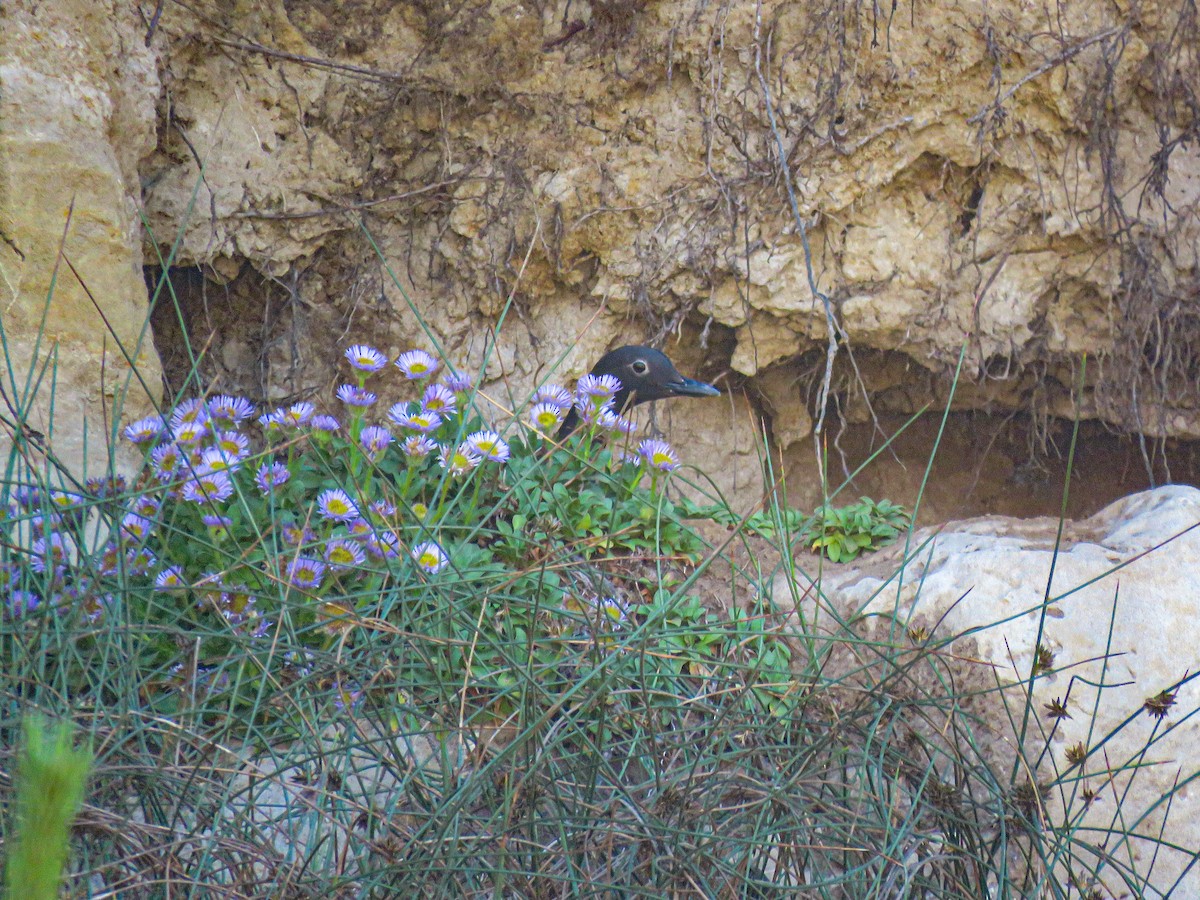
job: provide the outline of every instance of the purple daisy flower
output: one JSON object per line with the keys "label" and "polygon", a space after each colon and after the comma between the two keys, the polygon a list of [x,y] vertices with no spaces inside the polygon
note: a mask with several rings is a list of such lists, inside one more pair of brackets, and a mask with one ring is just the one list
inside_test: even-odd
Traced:
{"label": "purple daisy flower", "polygon": [[249,454],[249,441],[247,437],[236,431],[223,431],[216,434],[214,447],[220,449],[235,461],[241,461]]}
{"label": "purple daisy flower", "polygon": [[378,399],[376,394],[358,386],[349,384],[344,384],[339,387],[336,393],[337,398],[349,406],[363,408],[370,406]]}
{"label": "purple daisy flower", "polygon": [[299,556],[289,562],[287,574],[288,579],[292,586],[303,589],[314,589],[320,586],[326,568],[324,563],[317,559],[305,556]]}
{"label": "purple daisy flower", "polygon": [[300,678],[312,674],[315,661],[314,655],[309,650],[288,650],[280,656],[288,673]]}
{"label": "purple daisy flower", "polygon": [[160,590],[168,590],[186,587],[183,577],[181,568],[178,566],[168,566],[159,573],[155,580],[155,587]]}
{"label": "purple daisy flower", "polygon": [[170,420],[170,424],[173,429],[184,423],[191,422],[208,423],[210,416],[206,401],[200,398],[193,398],[178,404],[173,411]]}
{"label": "purple daisy flower", "polygon": [[120,551],[116,542],[112,541],[108,541],[102,547],[99,554],[98,570],[101,575],[114,575],[119,571]]}
{"label": "purple daisy flower", "polygon": [[262,494],[266,495],[271,493],[273,489],[287,483],[290,477],[290,472],[284,463],[277,461],[265,462],[258,468],[255,477],[255,482]]}
{"label": "purple daisy flower", "polygon": [[284,523],[282,527],[282,535],[286,544],[294,547],[303,545],[306,546],[316,542],[316,535],[308,526],[300,526],[294,523]]}
{"label": "purple daisy flower", "polygon": [[611,400],[604,400],[595,405],[583,400],[576,403],[576,409],[582,422],[589,426],[598,426],[608,413],[611,413]]}
{"label": "purple daisy flower", "polygon": [[321,414],[314,417],[311,423],[311,427],[316,431],[327,433],[336,433],[340,428],[340,424],[337,419],[330,415]]}
{"label": "purple daisy flower", "polygon": [[615,430],[618,416],[613,410],[611,406],[605,406],[595,412],[594,422],[601,431],[611,431]]}
{"label": "purple daisy flower", "polygon": [[444,417],[452,415],[457,411],[457,399],[453,391],[443,384],[431,384],[425,389],[421,403],[421,409],[426,412],[432,412]]}
{"label": "purple daisy flower", "polygon": [[622,449],[617,452],[616,462],[618,466],[632,465],[637,466],[641,465],[642,459],[636,451],[631,451]]}
{"label": "purple daisy flower", "polygon": [[119,530],[124,538],[135,541],[144,541],[153,532],[154,523],[148,519],[135,513],[128,513],[122,519]]}
{"label": "purple daisy flower", "polygon": [[386,519],[396,515],[397,509],[395,504],[385,499],[380,499],[370,503],[369,508],[372,514],[380,518]]}
{"label": "purple daisy flower", "polygon": [[564,417],[564,408],[550,401],[543,401],[535,404],[530,411],[530,419],[535,428],[542,433],[551,434],[556,432]]}
{"label": "purple daisy flower", "polygon": [[33,486],[19,486],[13,493],[13,499],[22,509],[27,510],[40,507],[42,494],[38,488]]}
{"label": "purple daisy flower", "polygon": [[31,547],[31,555],[30,564],[35,572],[42,574],[59,569],[67,559],[68,547],[66,539],[60,533],[53,532],[34,541]]}
{"label": "purple daisy flower", "polygon": [[419,568],[430,574],[435,574],[445,568],[449,560],[442,548],[434,541],[425,541],[412,548],[412,556]]}
{"label": "purple daisy flower", "polygon": [[186,500],[198,503],[224,501],[232,495],[234,488],[232,481],[226,471],[217,471],[200,475],[188,481],[182,488],[182,496]]}
{"label": "purple daisy flower", "polygon": [[183,461],[183,455],[178,445],[171,443],[158,446],[151,452],[150,457],[157,478],[164,482],[172,480],[178,473]]}
{"label": "purple daisy flower", "polygon": [[255,407],[246,399],[229,395],[218,395],[208,399],[207,408],[210,415],[213,419],[230,424],[235,424],[244,421],[254,415]]}
{"label": "purple daisy flower", "polygon": [[95,624],[116,606],[115,598],[110,594],[85,596],[81,607],[85,621],[90,624]]}
{"label": "purple daisy flower", "polygon": [[126,557],[126,568],[129,573],[135,575],[144,575],[157,565],[157,558],[149,548],[141,547],[127,552]]}
{"label": "purple daisy flower", "polygon": [[420,411],[408,417],[408,423],[406,427],[425,434],[429,434],[437,430],[442,424],[442,419],[437,413],[425,411]]}
{"label": "purple daisy flower", "polygon": [[426,434],[436,431],[442,423],[442,419],[436,412],[420,410],[413,412],[409,411],[409,403],[397,403],[390,408],[387,415],[390,420],[399,427],[406,430],[411,430]]}
{"label": "purple daisy flower", "polygon": [[257,616],[256,605],[256,597],[243,585],[232,585],[222,591],[216,604],[217,609],[226,620],[234,625],[240,625]]}
{"label": "purple daisy flower", "polygon": [[317,499],[320,515],[324,518],[335,521],[347,522],[358,517],[359,513],[357,506],[344,490],[338,489],[327,489],[320,494]]}
{"label": "purple daisy flower", "polygon": [[146,518],[152,518],[156,516],[161,508],[161,502],[157,497],[147,494],[134,498],[130,506],[130,511]]}
{"label": "purple daisy flower", "polygon": [[631,435],[635,429],[633,421],[615,412],[610,407],[604,407],[597,412],[596,423],[601,430],[615,432],[625,435]]}
{"label": "purple daisy flower", "polygon": [[355,538],[363,538],[371,534],[373,530],[372,524],[365,518],[359,517],[347,523],[347,529],[351,536]]}
{"label": "purple daisy flower", "polygon": [[162,417],[158,415],[153,415],[138,420],[127,426],[123,432],[125,439],[136,445],[140,445],[153,442],[161,435],[165,428],[165,424]]}
{"label": "purple daisy flower", "polygon": [[367,552],[377,559],[394,559],[399,555],[400,541],[397,535],[389,529],[375,530],[365,538],[365,545]]}
{"label": "purple daisy flower", "polygon": [[8,593],[6,600],[8,612],[13,619],[20,618],[37,608],[40,603],[38,596],[30,591],[21,589],[17,589]]}
{"label": "purple daisy flower", "polygon": [[402,354],[396,361],[395,364],[409,380],[418,380],[430,376],[439,368],[439,361],[424,350],[412,350]]}
{"label": "purple daisy flower", "polygon": [[347,538],[337,538],[327,542],[324,553],[324,557],[331,570],[341,570],[361,567],[365,564],[366,554],[358,542]]}
{"label": "purple daisy flower", "polygon": [[65,511],[70,510],[81,499],[78,495],[68,492],[59,490],[55,490],[50,493],[49,499],[51,506],[56,507],[60,510]]}
{"label": "purple daisy flower", "polygon": [[209,474],[220,471],[235,472],[241,468],[238,458],[230,454],[220,447],[210,447],[202,452],[196,467],[197,474]]}
{"label": "purple daisy flower", "polygon": [[366,692],[361,688],[353,689],[344,685],[339,681],[334,688],[333,696],[335,709],[338,713],[353,712],[361,705]]}
{"label": "purple daisy flower", "polygon": [[389,420],[400,427],[405,428],[407,425],[408,418],[413,411],[413,403],[402,401],[393,404],[389,408],[386,415]]}
{"label": "purple daisy flower", "polygon": [[378,426],[368,426],[362,430],[360,437],[360,443],[370,460],[375,461],[384,453],[393,440],[392,434],[385,428]]}
{"label": "purple daisy flower", "polygon": [[346,358],[355,370],[367,372],[378,372],[387,365],[387,357],[375,348],[365,344],[356,344],[347,349],[344,354]]}
{"label": "purple daisy flower", "polygon": [[429,436],[422,434],[415,434],[406,438],[403,444],[403,453],[409,460],[413,461],[425,459],[439,447]]}
{"label": "purple daisy flower", "polygon": [[477,431],[468,436],[466,442],[474,454],[485,460],[497,462],[506,462],[510,456],[510,447],[495,431]]}
{"label": "purple daisy flower", "polygon": [[593,606],[601,619],[614,627],[619,627],[627,621],[629,613],[628,605],[617,596],[596,597]]}
{"label": "purple daisy flower", "polygon": [[193,420],[188,420],[172,425],[172,437],[175,443],[185,447],[195,446],[207,435],[207,423]]}
{"label": "purple daisy flower", "polygon": [[216,572],[205,572],[197,581],[194,586],[199,591],[203,593],[206,597],[210,598],[222,589],[223,583],[221,574]]}
{"label": "purple daisy flower", "polygon": [[290,427],[300,427],[306,425],[311,419],[315,412],[315,406],[310,402],[302,401],[293,404],[286,409],[283,414],[284,424]]}
{"label": "purple daisy flower", "polygon": [[120,475],[115,475],[110,477],[89,478],[86,482],[86,489],[89,494],[99,499],[107,499],[124,494],[128,487],[126,479]]}
{"label": "purple daisy flower", "polygon": [[78,495],[62,491],[53,491],[50,497],[50,501],[53,513],[58,520],[65,522],[81,523],[86,516],[87,510],[81,502],[82,498]]}
{"label": "purple daisy flower", "polygon": [[573,395],[564,388],[556,384],[543,384],[535,393],[532,399],[534,405],[541,403],[551,403],[564,410],[570,408],[574,401]]}
{"label": "purple daisy flower", "polygon": [[232,518],[217,514],[207,514],[202,516],[202,522],[206,527],[216,529],[224,529],[232,526]]}
{"label": "purple daisy flower", "polygon": [[470,375],[448,369],[442,377],[441,382],[450,390],[456,393],[464,393],[471,389],[472,383],[472,379]]}
{"label": "purple daisy flower", "polygon": [[454,476],[464,476],[479,465],[481,459],[465,441],[453,449],[448,445],[441,448],[438,458],[440,466]]}
{"label": "purple daisy flower", "polygon": [[645,439],[638,445],[638,453],[647,466],[666,472],[671,472],[679,468],[679,462],[672,448],[664,441],[656,439]]}
{"label": "purple daisy flower", "polygon": [[257,421],[265,433],[276,433],[282,430],[286,424],[285,411],[281,409],[277,409],[271,412],[262,414],[258,417]]}
{"label": "purple daisy flower", "polygon": [[578,402],[589,404],[594,407],[601,406],[612,399],[621,388],[621,383],[615,376],[608,374],[596,375],[588,374],[579,379],[576,389],[576,398]]}

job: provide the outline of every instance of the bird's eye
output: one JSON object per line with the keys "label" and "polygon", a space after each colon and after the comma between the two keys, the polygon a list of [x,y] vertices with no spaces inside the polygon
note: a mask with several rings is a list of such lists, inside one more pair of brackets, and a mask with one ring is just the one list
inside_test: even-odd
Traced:
{"label": "bird's eye", "polygon": [[648,371],[648,364],[643,359],[637,359],[631,363],[631,368],[634,372],[636,374],[640,376],[645,375]]}

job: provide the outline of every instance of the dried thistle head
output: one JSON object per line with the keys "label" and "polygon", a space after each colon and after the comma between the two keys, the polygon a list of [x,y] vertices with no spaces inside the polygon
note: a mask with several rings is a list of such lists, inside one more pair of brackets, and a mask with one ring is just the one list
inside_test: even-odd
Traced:
{"label": "dried thistle head", "polygon": [[1067,748],[1066,753],[1066,758],[1069,764],[1074,765],[1080,765],[1087,759],[1087,748],[1081,741]]}
{"label": "dried thistle head", "polygon": [[1046,716],[1056,720],[1067,719],[1071,718],[1064,701],[1060,698],[1055,698],[1050,702],[1043,705],[1046,712]]}
{"label": "dried thistle head", "polygon": [[1035,650],[1035,656],[1031,675],[1036,676],[1048,673],[1052,670],[1055,658],[1055,654],[1048,647],[1043,644],[1039,643]]}
{"label": "dried thistle head", "polygon": [[1175,704],[1177,691],[1163,691],[1158,694],[1145,700],[1142,707],[1152,716],[1161,720],[1168,714],[1170,708]]}
{"label": "dried thistle head", "polygon": [[1049,784],[1038,782],[1027,781],[1013,788],[1010,800],[1016,814],[1016,821],[1031,829],[1036,829],[1042,820],[1042,812],[1049,794]]}

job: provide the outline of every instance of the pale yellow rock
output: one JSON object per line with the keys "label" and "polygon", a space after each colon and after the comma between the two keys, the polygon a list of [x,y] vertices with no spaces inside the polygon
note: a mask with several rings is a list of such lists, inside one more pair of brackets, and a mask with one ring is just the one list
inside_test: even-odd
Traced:
{"label": "pale yellow rock", "polygon": [[[1196,278],[1200,238],[1200,152],[1191,141],[1173,147],[1162,199],[1144,189],[1164,113],[1153,92],[1191,78],[1187,53],[1157,70],[1180,11],[1170,4],[1140,5],[1136,14],[1089,0],[1072,0],[1052,27],[1036,5],[970,1],[878,19],[850,12],[844,20],[817,16],[809,3],[691,5],[680,0],[565,10],[490,0],[444,8],[428,4],[360,6],[344,18],[324,4],[202,2],[166,12],[159,35],[172,119],[161,102],[159,152],[144,165],[147,209],[159,249],[180,238],[178,264],[244,274],[228,288],[253,310],[257,276],[280,280],[327,317],[342,315],[363,295],[387,298],[393,311],[372,313],[370,326],[395,343],[421,336],[412,311],[379,271],[390,266],[417,308],[448,347],[476,346],[479,332],[504,321],[500,340],[538,356],[516,368],[533,372],[591,316],[556,317],[570,302],[601,311],[606,333],[582,341],[594,348],[723,326],[732,369],[751,377],[824,351],[828,335],[825,305],[813,294],[795,215],[805,220],[816,289],[829,297],[851,348],[903,353],[932,376],[928,390],[943,398],[964,345],[968,369],[990,373],[956,402],[997,413],[1061,411],[1081,354],[1103,359],[1121,339],[1124,263],[1113,235],[1112,199],[1119,197],[1155,267],[1152,277],[1182,298]],[[1200,432],[1196,398],[1140,393],[1152,431],[1183,436]],[[1094,403],[1086,396],[1075,401],[1105,420],[1128,425],[1119,403]],[[930,401],[907,385],[881,385],[892,403]],[[791,196],[777,164],[780,144],[788,158]],[[234,48],[215,22],[253,43]],[[1048,383],[1031,399],[1037,372],[1068,383]],[[1107,103],[1117,112],[1103,129],[1094,116]],[[976,311],[976,300],[1002,259],[1005,264]],[[778,410],[783,419],[803,422],[803,410]],[[1099,152],[1111,127],[1113,159]],[[378,260],[359,223],[384,251]]]}
{"label": "pale yellow rock", "polygon": [[[1080,835],[1091,827],[1128,829],[1145,837],[1112,850],[1155,888],[1137,896],[1160,897],[1180,878],[1173,896],[1200,896],[1200,873],[1189,867],[1200,839],[1194,791],[1185,787],[1166,805],[1158,801],[1197,772],[1195,714],[1200,705],[1200,687],[1191,679],[1176,693],[1175,704],[1158,724],[1143,708],[1143,702],[1187,678],[1195,667],[1191,649],[1200,638],[1195,562],[1200,551],[1200,491],[1188,486],[1169,486],[1123,498],[1087,520],[1065,522],[1058,545],[1060,522],[1052,519],[1022,520],[996,516],[949,523],[916,532],[907,546],[924,548],[903,564],[902,544],[825,571],[820,578],[822,604],[807,601],[802,611],[808,627],[819,633],[830,627],[829,611],[836,608],[846,621],[864,615],[879,638],[891,631],[900,637],[910,625],[924,625],[937,640],[969,632],[970,651],[945,653],[959,680],[985,673],[985,682],[1009,687],[980,719],[979,744],[996,761],[1010,760],[1018,739],[1009,723],[1021,723],[1026,686],[1012,687],[1028,677],[1039,643],[1053,651],[1052,674],[1036,679],[1033,692],[1034,724],[1026,738],[1026,759],[1036,760],[1045,746],[1050,754],[1039,777],[1048,780],[1063,772],[1065,790],[1052,792],[1045,815],[1052,824],[1069,820]],[[1086,766],[1068,773],[1067,749],[1079,745],[1091,751]],[[1047,703],[1062,699],[1070,716],[1052,723],[1044,717]],[[1127,887],[1111,868],[1099,880],[1119,897]],[[1086,805],[1077,790],[1086,785],[1098,793],[1098,802]],[[777,598],[794,595],[783,577],[776,585]],[[1183,850],[1154,846],[1158,834]],[[800,577],[801,592],[810,588],[805,575]],[[1089,856],[1081,845],[1074,846],[1077,856]],[[1041,738],[1054,725],[1052,740]]]}
{"label": "pale yellow rock", "polygon": [[792,358],[810,346],[810,341],[795,332],[786,322],[761,314],[737,330],[738,343],[731,361],[731,369],[746,375],[752,375],[776,362]]}
{"label": "pale yellow rock", "polygon": [[808,411],[806,393],[797,377],[779,367],[764,373],[757,381],[757,385],[769,407],[768,411],[771,415],[771,430],[775,441],[783,450],[812,434],[814,422]]}
{"label": "pale yellow rock", "polygon": [[[211,55],[198,46],[184,43],[173,48],[171,64],[174,75],[186,88],[172,94],[174,121],[147,167],[156,173],[144,199],[153,237],[162,246],[183,235],[182,264],[232,254],[252,260],[260,270],[282,277],[297,260],[317,250],[330,233],[348,227],[348,219],[335,213],[317,214],[360,183],[362,175],[330,133],[305,128],[304,119],[317,113],[328,86],[328,74],[318,67],[297,66],[285,68],[258,54],[229,51]],[[290,23],[281,5],[255,5],[244,17],[246,27],[294,53],[312,55],[317,52]],[[164,29],[176,24],[169,16]]]}
{"label": "pale yellow rock", "polygon": [[[147,327],[147,294],[142,275],[139,160],[154,147],[154,104],[160,87],[152,53],[143,45],[141,19],[128,4],[61,1],[30,3],[18,1],[0,7],[0,230],[0,311],[17,382],[11,385],[6,367],[3,376],[8,397],[24,398],[31,359],[55,377],[46,377],[25,413],[28,426],[46,436],[51,452],[76,474],[100,474],[107,464],[105,429],[148,413],[161,394],[160,369]],[[10,435],[4,434],[0,446],[8,448]],[[132,376],[131,362],[143,380]]]}
{"label": "pale yellow rock", "polygon": [[879,347],[902,347],[908,344],[916,326],[916,317],[927,305],[928,293],[915,289],[897,288],[887,289],[878,294],[858,295],[847,298],[841,305],[841,323],[856,340],[869,340],[872,345]]}

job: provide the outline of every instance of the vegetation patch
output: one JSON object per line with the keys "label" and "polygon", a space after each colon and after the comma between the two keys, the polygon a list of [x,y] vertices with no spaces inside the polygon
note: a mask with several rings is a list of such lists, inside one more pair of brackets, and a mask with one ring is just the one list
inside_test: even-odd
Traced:
{"label": "vegetation patch", "polygon": [[[76,481],[18,430],[1,491],[0,570],[6,603],[0,625],[4,745],[16,746],[23,714],[34,709],[76,723],[95,755],[66,866],[73,895],[158,896],[167,882],[197,896],[770,896],[797,889],[828,897],[1088,896],[1117,867],[1082,836],[1081,816],[1111,773],[1096,762],[1105,737],[1071,749],[1073,768],[1052,769],[1051,727],[1027,711],[1018,744],[1044,743],[1018,762],[989,753],[1002,686],[938,629],[839,618],[832,603],[819,622],[788,549],[804,539],[845,560],[894,538],[908,518],[896,505],[866,500],[810,518],[778,506],[740,517],[713,495],[698,503],[672,500],[674,482],[689,475],[665,441],[638,438],[610,404],[615,386],[585,377],[573,392],[544,383],[511,421],[486,421],[476,380],[422,349],[391,359],[362,343],[345,351],[345,380],[325,411],[306,401],[263,411],[236,395],[198,395],[120,431],[143,456],[137,475]],[[728,526],[726,543],[712,547],[687,522],[706,517]],[[1150,873],[1122,863],[1118,875],[1126,884],[1150,884]],[[567,438],[555,437],[570,407],[584,422]],[[1033,681],[1056,672],[1049,660],[1016,688],[1021,697]],[[1175,693],[1147,708],[1158,719],[1174,711]],[[6,843],[27,817],[4,816]]]}
{"label": "vegetation patch", "polygon": [[849,562],[863,553],[876,550],[893,542],[911,524],[911,516],[904,508],[887,500],[875,501],[868,497],[862,497],[858,502],[839,507],[827,504],[816,510],[804,533],[804,539],[810,548],[835,562]]}

